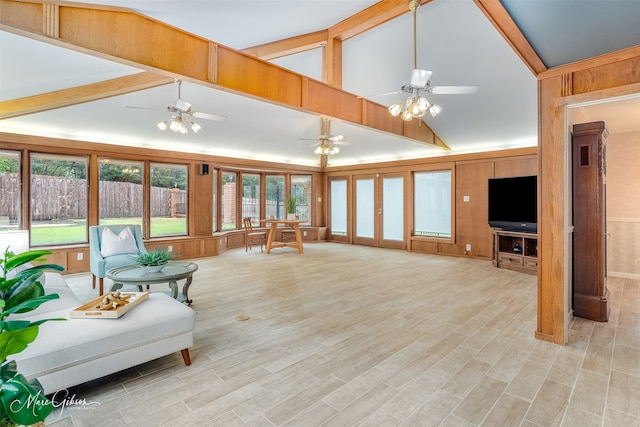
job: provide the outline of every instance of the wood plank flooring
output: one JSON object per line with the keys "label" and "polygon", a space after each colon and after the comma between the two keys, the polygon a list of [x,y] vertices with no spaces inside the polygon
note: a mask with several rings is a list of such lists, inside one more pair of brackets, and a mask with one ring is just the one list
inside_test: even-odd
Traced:
{"label": "wood plank flooring", "polygon": [[[200,265],[190,289],[197,320],[191,366],[184,366],[179,353],[68,390],[78,401],[60,407],[48,417],[46,426],[307,426],[640,426],[640,282],[628,279],[610,279],[612,318],[607,324],[575,318],[571,324],[569,346],[558,346],[535,339],[537,277],[492,267],[491,262],[330,243],[307,244],[303,256],[293,249],[278,249],[267,255],[258,250],[232,249],[217,257],[193,260]],[[67,280],[82,301],[96,296],[89,274],[67,275]],[[246,321],[235,320],[238,315],[250,316]]]}

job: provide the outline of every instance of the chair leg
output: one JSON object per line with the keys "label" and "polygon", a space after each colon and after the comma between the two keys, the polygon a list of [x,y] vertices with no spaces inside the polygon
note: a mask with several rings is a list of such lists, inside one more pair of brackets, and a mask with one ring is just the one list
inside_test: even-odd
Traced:
{"label": "chair leg", "polygon": [[96,287],[96,276],[94,275],[92,275],[92,289],[95,289]]}
{"label": "chair leg", "polygon": [[102,295],[104,294],[104,280],[103,278],[99,278],[99,294]]}

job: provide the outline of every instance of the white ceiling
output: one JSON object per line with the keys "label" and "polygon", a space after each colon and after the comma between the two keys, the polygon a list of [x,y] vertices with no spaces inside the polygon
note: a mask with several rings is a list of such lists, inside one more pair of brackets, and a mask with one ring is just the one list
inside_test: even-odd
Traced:
{"label": "white ceiling", "polygon": [[[329,159],[329,166],[412,158],[535,145],[537,141],[536,79],[471,0],[436,0],[418,9],[418,67],[433,71],[432,84],[437,85],[479,85],[479,91],[472,95],[430,95],[431,100],[445,109],[438,117],[425,119],[427,123],[453,150],[448,152],[407,139],[335,120],[331,123],[331,134],[343,134],[351,143]],[[305,165],[319,165],[319,158],[310,146],[320,133],[320,117],[222,91],[184,82],[182,86],[182,99],[192,104],[193,110],[226,116],[227,120],[220,122],[197,119],[203,129],[197,134],[181,135],[157,130],[156,123],[171,115],[161,110],[178,98],[174,84],[55,110],[0,120],[0,131],[208,154],[240,158],[250,158]],[[377,2],[372,0],[200,1],[115,0],[86,2],[129,7],[149,16],[239,50],[252,46],[327,28]],[[142,71],[2,31],[0,35],[0,101],[8,100],[102,81]],[[399,101],[403,95],[378,96],[399,90],[413,69],[412,16],[409,13],[343,43],[343,89],[385,105]],[[279,65],[320,80],[322,58],[320,49],[273,61]],[[126,106],[147,107],[158,110],[131,109]],[[607,122],[610,131],[615,133],[615,124]]]}

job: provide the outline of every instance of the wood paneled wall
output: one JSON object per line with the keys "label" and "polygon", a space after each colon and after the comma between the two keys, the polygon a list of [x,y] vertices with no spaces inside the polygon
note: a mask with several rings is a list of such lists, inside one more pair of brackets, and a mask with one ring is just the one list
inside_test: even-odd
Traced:
{"label": "wood paneled wall", "polygon": [[569,260],[565,259],[565,247],[569,242],[568,226],[565,222],[565,202],[568,197],[565,187],[565,154],[567,127],[565,120],[565,108],[570,105],[620,96],[640,93],[640,46],[552,69],[539,75],[538,103],[539,115],[538,173],[539,177],[539,228],[538,323],[536,333],[537,338],[564,345],[567,339],[565,335],[566,291],[565,285]]}
{"label": "wood paneled wall", "polygon": [[[410,195],[405,198],[404,219],[408,232],[407,248],[411,251],[434,254],[461,256],[488,260],[492,258],[493,236],[487,220],[488,204],[488,179],[494,177],[537,175],[537,164],[536,147],[529,148],[463,155],[453,155],[426,159],[332,168],[325,173],[327,177],[346,177],[352,180],[356,177],[386,173],[405,173],[408,181],[406,187]],[[454,188],[453,225],[453,238],[449,240],[424,237],[411,237],[411,230],[413,222],[412,172],[449,169],[453,171]],[[471,244],[471,251],[466,250],[466,244]],[[465,195],[470,201],[465,202]],[[347,240],[352,243],[353,238]]]}

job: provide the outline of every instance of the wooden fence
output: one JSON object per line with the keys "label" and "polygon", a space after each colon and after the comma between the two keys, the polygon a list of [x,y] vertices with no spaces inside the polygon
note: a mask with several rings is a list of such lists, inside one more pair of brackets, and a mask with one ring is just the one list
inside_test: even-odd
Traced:
{"label": "wooden fence", "polygon": [[[32,175],[31,196],[32,203],[31,212],[32,221],[46,221],[69,220],[87,217],[87,181],[83,179],[66,178]],[[99,186],[100,198],[100,218],[116,218],[141,217],[142,213],[144,196],[141,184],[105,181],[101,181]],[[184,216],[186,212],[186,192],[182,190],[156,187],[151,187],[151,217],[167,217]],[[19,174],[0,174],[0,217],[9,218],[11,222],[18,221],[20,196]]]}

